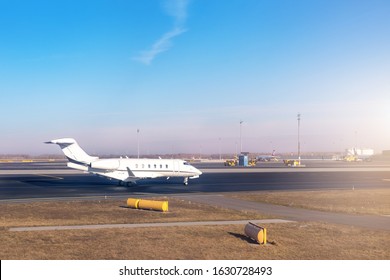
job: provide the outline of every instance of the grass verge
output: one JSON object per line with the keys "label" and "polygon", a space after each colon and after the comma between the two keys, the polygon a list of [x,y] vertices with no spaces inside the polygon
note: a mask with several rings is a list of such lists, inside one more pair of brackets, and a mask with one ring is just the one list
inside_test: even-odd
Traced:
{"label": "grass verge", "polygon": [[195,260],[199,259],[209,260],[292,259],[315,259],[319,260],[328,259],[390,259],[390,237],[388,232],[378,231],[370,231],[347,226],[333,225],[318,223],[291,223],[287,224],[274,224],[266,225],[268,233],[269,245],[257,245],[244,235],[244,226],[233,225],[229,226],[205,226],[189,227],[117,229],[86,230],[32,232],[11,232],[2,230],[0,259],[120,259],[152,260],[179,259]]}
{"label": "grass verge", "polygon": [[[2,216],[0,224],[0,259],[130,259],[144,260],[180,259],[196,260],[201,259],[233,260],[260,259],[390,259],[390,233],[386,231],[375,231],[348,226],[319,223],[294,223],[261,225],[266,227],[270,244],[265,246],[256,244],[245,236],[244,225],[205,226],[191,226],[160,228],[138,228],[48,231],[36,232],[9,232],[8,227],[26,226],[98,224],[117,223],[143,223],[160,222],[259,219],[268,218],[255,213],[231,210],[174,199],[169,199],[170,211],[166,213],[124,208],[125,202],[116,200],[90,201],[46,202],[23,204],[0,204]],[[316,204],[316,199],[310,199],[313,193],[306,193],[305,198]],[[284,193],[273,193],[273,195],[284,197]]]}
{"label": "grass verge", "polygon": [[10,204],[0,204],[0,212],[1,214],[0,227],[39,226],[73,225],[96,224],[148,223],[159,222],[211,221],[222,220],[261,219],[269,217],[260,214],[240,211],[236,211],[208,205],[199,204],[177,199],[159,198],[157,200],[168,200],[170,211],[166,212],[151,211],[127,208],[126,201],[109,199],[98,201],[69,201],[47,202],[41,202]]}
{"label": "grass verge", "polygon": [[390,215],[390,188],[388,189],[356,190],[338,190],[316,191],[283,191],[267,192],[269,191],[246,194],[238,194],[232,195],[232,197],[244,200],[268,203],[293,207],[317,210],[324,211],[354,214],[383,215]]}

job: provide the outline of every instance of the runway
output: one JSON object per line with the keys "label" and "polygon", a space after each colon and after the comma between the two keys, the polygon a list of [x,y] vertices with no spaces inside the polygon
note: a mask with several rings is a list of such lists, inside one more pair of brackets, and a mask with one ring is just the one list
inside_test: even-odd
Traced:
{"label": "runway", "polygon": [[386,188],[390,186],[390,166],[380,165],[357,166],[355,165],[339,167],[325,164],[321,165],[317,164],[313,167],[299,168],[285,168],[267,165],[254,168],[224,168],[218,164],[205,164],[199,163],[195,166],[204,172],[198,179],[190,180],[188,186],[184,186],[181,179],[173,178],[168,180],[164,178],[138,181],[137,185],[129,187],[118,186],[117,181],[112,181],[92,175],[73,170],[66,167],[64,162],[41,162],[37,163],[0,163],[0,201],[20,199],[53,198],[57,199],[66,198],[106,196],[151,195],[213,194],[248,191],[279,190],[313,190],[336,189],[357,189]]}

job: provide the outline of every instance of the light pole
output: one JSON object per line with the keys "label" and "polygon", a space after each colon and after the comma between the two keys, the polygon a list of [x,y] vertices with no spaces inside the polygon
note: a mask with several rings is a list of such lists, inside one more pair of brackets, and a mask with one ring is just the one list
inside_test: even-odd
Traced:
{"label": "light pole", "polygon": [[301,115],[299,112],[297,116],[298,124],[298,163],[300,166],[301,162],[300,149],[300,125]]}
{"label": "light pole", "polygon": [[222,159],[221,156],[221,139],[219,136],[219,159],[221,160]]}
{"label": "light pole", "polygon": [[138,128],[137,131],[137,154],[139,160],[139,134],[140,130]]}
{"label": "light pole", "polygon": [[243,121],[241,119],[240,121],[240,156],[242,153],[242,125]]}
{"label": "light pole", "polygon": [[357,131],[355,131],[355,149],[357,149],[357,144],[358,146],[357,142],[358,144],[357,137]]}

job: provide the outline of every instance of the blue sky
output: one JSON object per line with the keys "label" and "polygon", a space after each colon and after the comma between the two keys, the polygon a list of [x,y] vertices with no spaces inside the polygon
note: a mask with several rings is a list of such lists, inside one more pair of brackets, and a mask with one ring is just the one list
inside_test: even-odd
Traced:
{"label": "blue sky", "polygon": [[390,146],[390,1],[322,0],[315,1],[249,0],[178,0],[42,1],[0,0],[0,79],[1,129],[0,154],[15,153],[43,154],[59,152],[54,147],[41,144],[47,140],[63,137],[74,137],[90,153],[137,154],[137,129],[140,129],[140,153],[234,153],[238,147],[241,119],[243,151],[258,152],[296,152],[297,140],[297,113],[301,113],[301,144],[303,152],[328,151],[340,151],[353,146],[372,148],[378,153]]}

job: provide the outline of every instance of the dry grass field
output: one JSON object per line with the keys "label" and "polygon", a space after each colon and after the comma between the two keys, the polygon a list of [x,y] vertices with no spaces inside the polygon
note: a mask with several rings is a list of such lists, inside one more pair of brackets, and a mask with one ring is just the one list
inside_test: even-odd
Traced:
{"label": "dry grass field", "polygon": [[198,221],[232,220],[251,219],[260,219],[268,217],[255,213],[249,213],[236,211],[205,205],[198,204],[176,199],[158,198],[159,201],[168,200],[169,204],[169,212],[150,211],[127,208],[126,201],[109,199],[98,201],[69,201],[47,202],[39,202],[15,204],[0,204],[0,210],[1,216],[0,223],[0,227],[41,226],[72,225],[97,224],[151,223],[156,222],[175,222]]}
{"label": "dry grass field", "polygon": [[148,259],[152,260],[173,259],[203,260],[280,259],[390,259],[390,237],[388,232],[371,231],[345,226],[339,226],[316,223],[291,223],[287,224],[267,224],[268,238],[271,243],[265,246],[256,244],[244,236],[244,226],[237,225],[225,226],[206,226],[159,228],[114,229],[89,230],[26,232],[14,232],[2,231],[0,259],[7,259],[135,259],[139,260]]}
{"label": "dry grass field", "polygon": [[[262,225],[267,228],[269,245],[258,245],[244,235],[244,225],[198,226],[108,229],[66,230],[30,232],[10,232],[9,227],[26,226],[131,223],[144,223],[159,222],[261,219],[266,217],[255,213],[231,210],[169,198],[169,213],[125,208],[125,201],[114,200],[92,201],[44,202],[25,204],[0,204],[1,217],[0,226],[0,259],[125,259],[150,260],[173,259],[203,260],[214,259],[220,260],[275,259],[390,259],[390,231],[376,231],[348,226],[319,223],[295,223]],[[314,198],[317,194],[298,192],[302,195],[313,196],[313,203],[318,204]]]}
{"label": "dry grass field", "polygon": [[262,192],[247,194],[233,195],[233,197],[245,200],[251,201],[268,203],[315,210],[346,213],[351,214],[390,215],[390,188],[387,189],[383,189],[361,190],[357,189],[353,190],[338,190],[316,191],[288,191]]}

